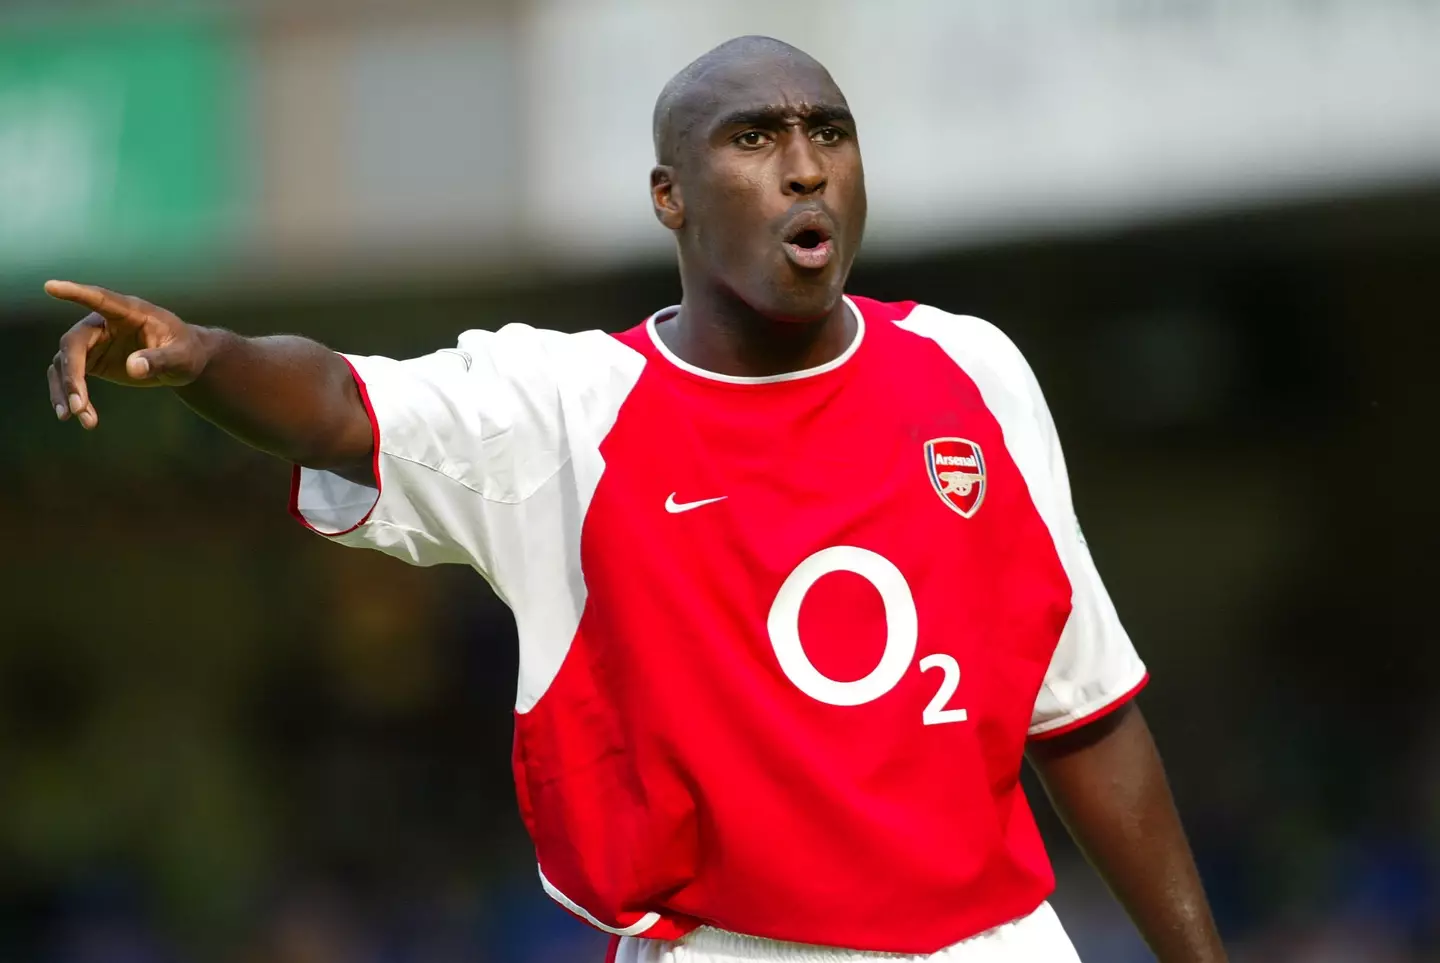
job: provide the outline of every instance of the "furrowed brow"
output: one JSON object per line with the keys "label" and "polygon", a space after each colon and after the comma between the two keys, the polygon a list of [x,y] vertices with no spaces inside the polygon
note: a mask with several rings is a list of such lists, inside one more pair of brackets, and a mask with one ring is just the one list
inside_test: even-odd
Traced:
{"label": "furrowed brow", "polygon": [[801,112],[812,125],[841,122],[853,124],[854,118],[851,112],[847,107],[838,105],[820,105]]}
{"label": "furrowed brow", "polygon": [[725,114],[716,121],[714,126],[717,130],[732,127],[746,127],[777,128],[782,127],[789,116],[798,115],[811,125],[841,122],[853,122],[853,116],[848,108],[840,105],[819,105],[797,108],[778,105],[745,108]]}

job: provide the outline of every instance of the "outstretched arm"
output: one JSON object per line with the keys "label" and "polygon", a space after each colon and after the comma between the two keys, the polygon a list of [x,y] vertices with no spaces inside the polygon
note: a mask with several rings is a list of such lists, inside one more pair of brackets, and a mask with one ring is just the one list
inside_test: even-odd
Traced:
{"label": "outstretched arm", "polygon": [[1160,963],[1223,963],[1226,957],[1186,840],[1153,738],[1137,706],[1131,703],[1102,719],[1060,737],[1033,741],[1027,753],[1054,805],[1074,839],[1129,914]]}
{"label": "outstretched arm", "polygon": [[50,281],[45,288],[51,296],[87,307],[93,312],[65,333],[47,373],[51,403],[59,420],[77,419],[86,430],[98,426],[98,412],[90,395],[87,375],[130,387],[171,387],[190,408],[247,444],[306,467],[331,469],[355,481],[373,485],[371,424],[348,365],[338,354],[311,340],[288,336],[247,339],[223,330],[188,324],[168,311],[140,299],[66,281]]}

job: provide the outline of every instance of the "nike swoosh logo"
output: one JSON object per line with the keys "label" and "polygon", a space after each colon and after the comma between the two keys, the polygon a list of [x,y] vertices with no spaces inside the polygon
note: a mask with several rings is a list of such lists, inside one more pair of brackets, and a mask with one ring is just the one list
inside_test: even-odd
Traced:
{"label": "nike swoosh logo", "polygon": [[691,502],[680,503],[675,501],[675,494],[673,491],[668,497],[665,503],[665,510],[670,513],[681,513],[726,499],[729,496],[723,496]]}

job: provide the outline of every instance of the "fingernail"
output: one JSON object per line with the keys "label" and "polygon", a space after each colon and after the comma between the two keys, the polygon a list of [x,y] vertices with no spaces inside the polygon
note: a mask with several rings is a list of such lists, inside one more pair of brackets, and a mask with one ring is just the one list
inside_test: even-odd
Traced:
{"label": "fingernail", "polygon": [[136,359],[135,365],[136,373],[135,377],[142,378],[148,377],[150,370],[150,364],[147,358],[142,358]]}
{"label": "fingernail", "polygon": [[68,399],[71,412],[77,414],[83,409],[83,402],[78,394],[72,393]]}
{"label": "fingernail", "polygon": [[57,404],[55,407],[55,413],[58,418],[63,418],[66,410],[63,405]]}

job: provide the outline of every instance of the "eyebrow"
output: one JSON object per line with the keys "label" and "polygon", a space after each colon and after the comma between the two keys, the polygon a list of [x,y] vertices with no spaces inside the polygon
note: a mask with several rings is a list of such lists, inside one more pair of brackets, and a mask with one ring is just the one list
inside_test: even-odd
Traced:
{"label": "eyebrow", "polygon": [[721,116],[715,123],[713,129],[717,130],[733,126],[780,127],[788,116],[797,115],[812,124],[819,124],[854,121],[853,115],[847,107],[839,105],[817,105],[798,108],[780,105],[768,105],[760,107],[744,108]]}

